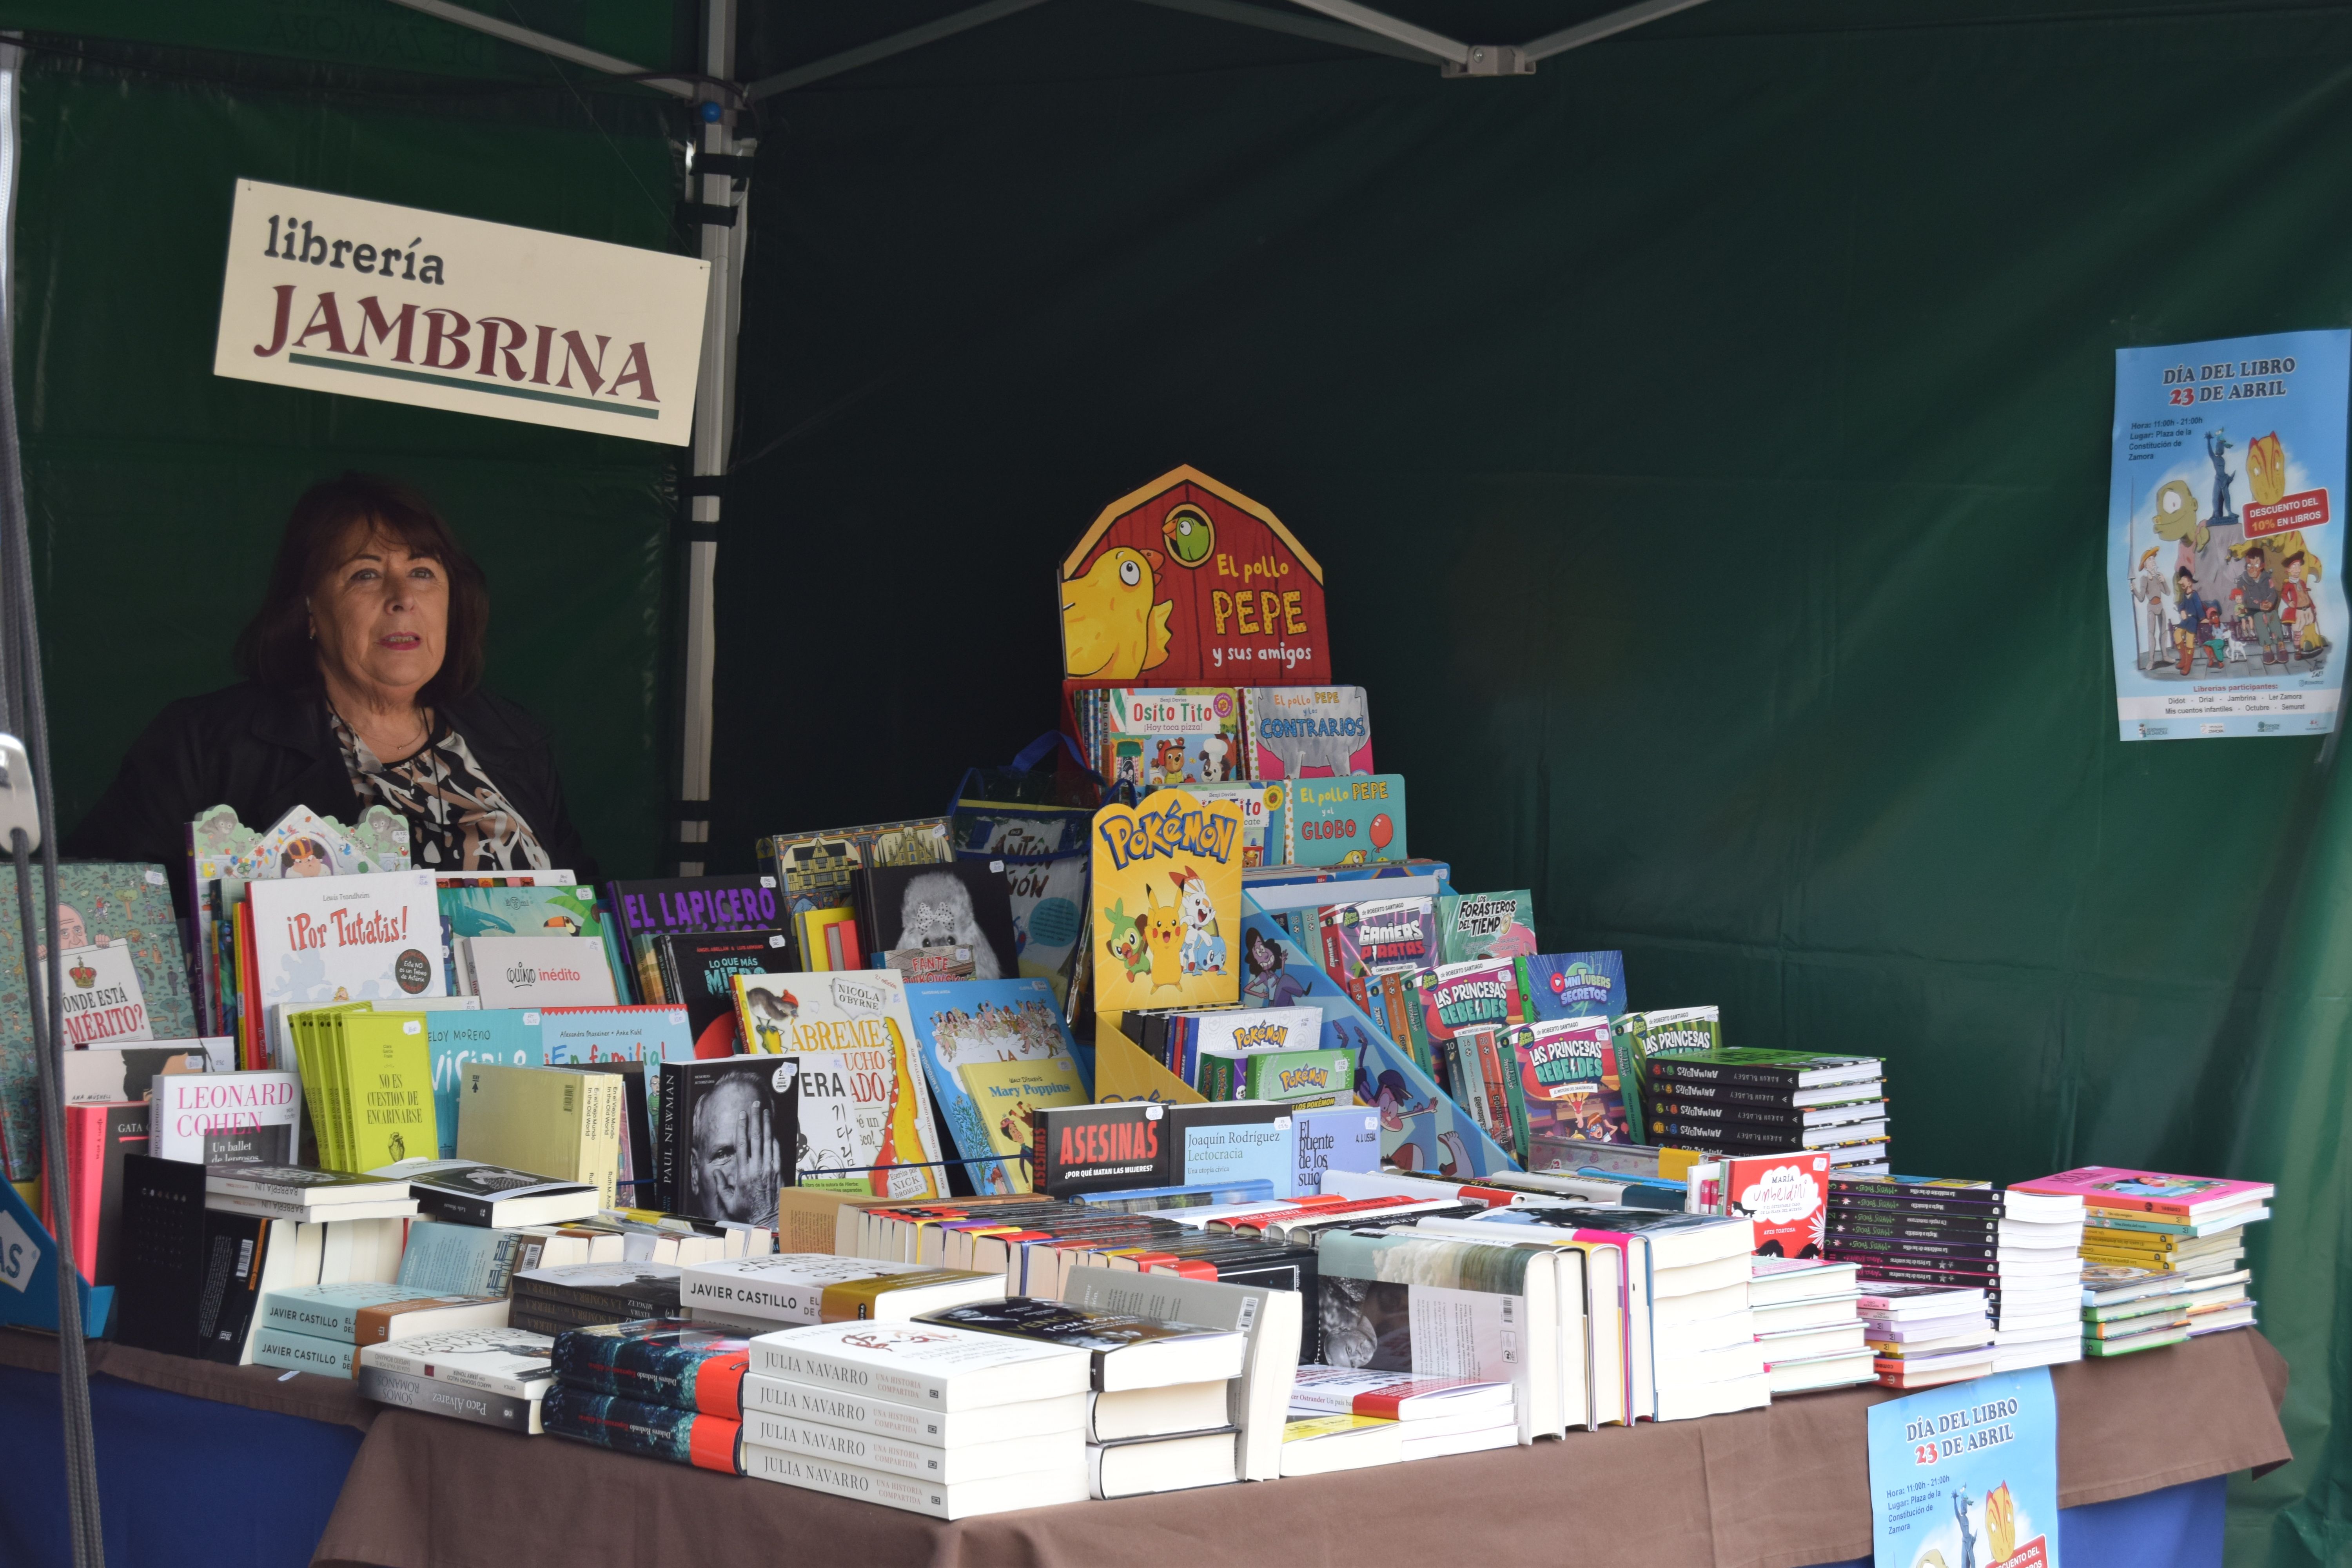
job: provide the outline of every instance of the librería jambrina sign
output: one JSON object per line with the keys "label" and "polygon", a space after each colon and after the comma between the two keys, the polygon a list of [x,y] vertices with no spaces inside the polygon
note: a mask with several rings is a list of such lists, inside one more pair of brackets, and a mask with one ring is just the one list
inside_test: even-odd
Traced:
{"label": "librer\u00eda jambrina sign", "polygon": [[690,439],[709,270],[696,258],[254,181],[236,183],[214,370],[224,376],[680,445]]}

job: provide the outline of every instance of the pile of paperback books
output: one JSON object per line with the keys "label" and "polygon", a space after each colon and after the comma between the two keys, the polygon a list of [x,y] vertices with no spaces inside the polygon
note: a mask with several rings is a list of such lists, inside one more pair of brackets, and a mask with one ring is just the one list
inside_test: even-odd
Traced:
{"label": "pile of paperback books", "polygon": [[2115,1356],[2254,1323],[2256,1304],[2249,1296],[2251,1274],[2243,1266],[2245,1226],[2269,1217],[2272,1185],[2095,1165],[2020,1184],[2025,1190],[2074,1195],[2086,1205],[2080,1330],[2084,1355]]}

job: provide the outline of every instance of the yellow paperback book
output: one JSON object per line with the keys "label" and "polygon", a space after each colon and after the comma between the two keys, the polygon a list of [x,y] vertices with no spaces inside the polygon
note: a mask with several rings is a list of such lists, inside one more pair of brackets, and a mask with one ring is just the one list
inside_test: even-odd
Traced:
{"label": "yellow paperback book", "polygon": [[1243,811],[1234,800],[1203,801],[1181,790],[1162,789],[1133,806],[1114,804],[1097,812],[1091,826],[1091,933],[1096,1005],[1101,1011],[1215,1005],[1238,1000]]}
{"label": "yellow paperback book", "polygon": [[349,1170],[368,1171],[408,1158],[437,1152],[431,1067],[424,1015],[415,1013],[358,1011],[330,1016],[326,1023],[341,1036],[340,1061],[348,1083]]}
{"label": "yellow paperback book", "polygon": [[1087,1103],[1087,1098],[1074,1062],[1062,1056],[1040,1059],[966,1062],[955,1070],[979,1111],[991,1152],[1002,1157],[1013,1192],[1033,1191],[1032,1152],[1034,1149],[1036,1115],[1048,1108]]}

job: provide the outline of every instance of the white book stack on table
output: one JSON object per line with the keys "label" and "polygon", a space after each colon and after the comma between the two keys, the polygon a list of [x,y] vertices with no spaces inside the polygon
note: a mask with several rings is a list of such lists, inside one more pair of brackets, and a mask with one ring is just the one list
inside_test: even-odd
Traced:
{"label": "white book stack on table", "polygon": [[1876,1281],[1864,1283],[1859,1303],[1881,1384],[1915,1390],[1988,1374],[1992,1368],[1994,1331],[1984,1289],[1927,1284]]}
{"label": "white book stack on table", "polygon": [[1084,1500],[1090,1495],[1087,1427],[1092,1363],[1088,1351],[919,1322],[846,1321],[804,1325],[756,1337],[742,1387],[744,1468],[752,1477],[950,1520]]}
{"label": "white book stack on table", "polygon": [[1416,1377],[1407,1373],[1311,1365],[1299,1366],[1289,1401],[1294,1420],[1345,1415],[1394,1422],[1397,1427],[1397,1460],[1405,1461],[1516,1446],[1518,1426],[1512,1384],[1457,1378]]}
{"label": "white book stack on table", "polygon": [[1996,1233],[1998,1290],[1991,1308],[1995,1330],[1993,1371],[2007,1372],[2082,1359],[2081,1303],[2084,1210],[2081,1197],[2004,1189]]}
{"label": "white book stack on table", "polygon": [[1861,1312],[1856,1265],[1806,1258],[1756,1258],[1751,1266],[1750,1303],[1752,1321],[1773,1394],[1778,1396],[1869,1383],[1876,1376]]}

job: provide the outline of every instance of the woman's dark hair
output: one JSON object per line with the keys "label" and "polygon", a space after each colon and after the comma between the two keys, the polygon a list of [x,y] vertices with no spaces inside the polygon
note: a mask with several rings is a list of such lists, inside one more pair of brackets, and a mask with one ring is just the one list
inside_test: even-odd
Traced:
{"label": "woman's dark hair", "polygon": [[350,471],[312,487],[297,500],[283,532],[261,605],[238,637],[234,654],[238,673],[263,685],[288,690],[310,690],[320,684],[310,628],[309,597],[368,537],[383,537],[440,563],[449,582],[449,607],[443,664],[419,695],[428,704],[465,696],[479,682],[483,669],[488,606],[485,577],[431,503],[418,491],[385,478]]}

